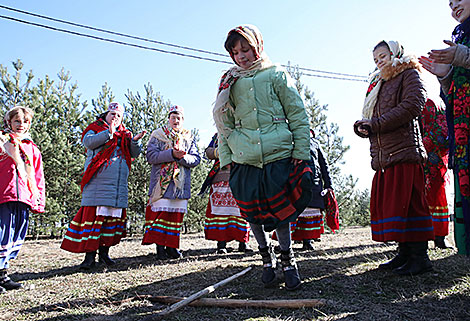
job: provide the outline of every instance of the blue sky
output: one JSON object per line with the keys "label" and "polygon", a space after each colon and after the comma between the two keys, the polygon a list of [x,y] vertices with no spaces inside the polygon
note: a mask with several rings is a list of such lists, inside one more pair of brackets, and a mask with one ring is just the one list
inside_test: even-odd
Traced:
{"label": "blue sky", "polygon": [[[456,23],[451,16],[447,0],[388,1],[357,0],[318,1],[308,0],[235,2],[215,1],[119,1],[115,0],[47,1],[10,1],[0,0],[2,5],[74,22],[175,44],[217,52],[224,53],[223,45],[227,32],[235,26],[246,23],[257,25],[263,34],[266,52],[274,62],[327,71],[361,75],[366,75],[374,69],[371,50],[379,40],[398,40],[404,45],[406,52],[418,55],[426,54],[430,49],[444,47],[442,39],[448,39]],[[77,82],[81,99],[90,101],[97,96],[104,82],[109,85],[118,101],[124,102],[127,90],[143,92],[143,86],[148,83],[167,100],[184,107],[186,112],[185,128],[199,128],[202,143],[209,140],[215,130],[212,124],[211,112],[219,79],[227,65],[116,45],[48,30],[0,19],[1,40],[0,63],[11,70],[11,62],[19,58],[24,62],[26,71],[32,69],[37,79],[48,75],[53,78],[63,68],[71,73],[72,81]],[[360,116],[367,83],[336,80],[304,76],[301,81],[313,92],[320,103],[329,105],[329,121],[339,124],[341,134],[352,148],[346,155],[345,172],[360,178],[360,188],[369,188],[373,173],[370,168],[369,141],[359,138],[352,132],[352,125]],[[42,20],[1,9],[0,14],[12,17],[88,33],[88,31]],[[428,74],[424,74],[430,97],[438,97],[438,87],[435,79]],[[168,47],[156,46],[161,49],[174,50]]]}

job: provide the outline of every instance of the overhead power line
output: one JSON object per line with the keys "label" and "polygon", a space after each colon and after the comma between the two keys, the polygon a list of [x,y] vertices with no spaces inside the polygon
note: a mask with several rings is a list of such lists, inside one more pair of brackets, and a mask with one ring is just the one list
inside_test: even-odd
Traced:
{"label": "overhead power line", "polygon": [[[177,48],[192,51],[223,57],[229,57],[229,55],[219,53],[185,46],[178,45],[137,36],[122,33],[77,23],[61,19],[51,17],[35,13],[14,8],[2,5],[0,5],[0,8],[39,18],[83,28],[110,34],[133,39]],[[298,67],[299,70],[301,70],[319,73],[331,74],[335,75],[351,77],[367,79],[367,76],[325,71],[310,68]],[[287,67],[287,64],[282,66]]]}
{"label": "overhead power line", "polygon": [[[46,25],[32,22],[8,16],[0,15],[1,18],[38,27],[44,28],[55,31],[62,32],[78,36],[86,37],[107,42],[123,45],[170,54],[191,58],[227,64],[232,64],[232,62],[211,58],[204,57],[172,51],[155,48],[126,42],[102,37],[92,35]],[[115,35],[153,43],[175,47],[181,49],[188,50],[225,57],[229,57],[230,56],[209,51],[183,46],[167,43],[145,38],[125,34],[75,23],[63,20],[45,16],[21,10],[0,5],[0,8],[17,12],[53,21],[93,30]],[[341,80],[358,81],[362,82],[367,81],[364,76],[338,73],[318,70],[300,67],[295,67],[301,70],[336,75],[359,78],[360,79],[311,74],[307,73],[303,73],[303,75],[308,76],[333,79]],[[287,65],[283,65],[284,67],[288,67]]]}
{"label": "overhead power line", "polygon": [[92,30],[110,34],[142,41],[168,46],[187,50],[219,56],[228,57],[227,55],[199,49],[178,45],[137,36],[122,33],[108,30],[91,26],[85,25],[64,20],[42,15],[18,9],[9,7],[8,6],[0,5],[0,8],[32,16],[61,23]]}
{"label": "overhead power line", "polygon": [[203,60],[211,61],[220,63],[231,64],[231,62],[227,61],[192,55],[185,54],[177,52],[171,51],[150,47],[125,42],[96,36],[68,30],[40,24],[11,17],[0,15],[0,19],[1,18],[14,21],[31,25],[48,29],[52,30],[90,38],[94,39],[113,43],[123,45],[149,50],[157,51],[158,52],[172,54],[192,58]]}

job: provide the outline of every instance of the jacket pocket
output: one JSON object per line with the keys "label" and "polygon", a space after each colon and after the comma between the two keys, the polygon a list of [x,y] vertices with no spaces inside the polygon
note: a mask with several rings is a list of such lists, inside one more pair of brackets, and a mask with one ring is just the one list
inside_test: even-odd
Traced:
{"label": "jacket pocket", "polygon": [[416,146],[411,146],[407,147],[404,147],[393,152],[388,153],[387,161],[391,161],[393,157],[407,151],[416,149]]}
{"label": "jacket pocket", "polygon": [[292,151],[293,147],[293,138],[292,134],[288,128],[287,123],[278,123],[274,124],[274,128],[272,132],[265,135],[263,141],[263,153],[265,157],[274,155],[279,154],[279,155]]}

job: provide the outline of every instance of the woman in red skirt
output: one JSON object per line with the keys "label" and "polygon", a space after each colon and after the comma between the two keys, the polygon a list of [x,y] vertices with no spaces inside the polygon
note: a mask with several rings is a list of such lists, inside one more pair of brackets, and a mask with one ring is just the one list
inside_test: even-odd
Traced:
{"label": "woman in red skirt", "polygon": [[168,118],[168,124],[152,132],[147,148],[147,162],[152,165],[149,188],[149,203],[146,209],[145,218],[145,228],[142,245],[155,243],[157,247],[157,259],[173,258],[175,259],[183,257],[178,249],[180,244],[180,232],[184,216],[187,211],[187,207],[191,186],[191,169],[200,163],[200,158],[197,147],[190,131],[183,128],[184,119],[183,108],[179,106],[171,106]]}
{"label": "woman in red skirt", "polygon": [[389,262],[380,265],[379,269],[390,269],[400,275],[415,275],[433,270],[427,253],[428,241],[434,239],[433,223],[425,197],[425,186],[423,165],[426,160],[426,153],[422,141],[419,126],[419,117],[426,101],[426,93],[419,74],[419,64],[416,58],[405,55],[403,47],[397,41],[382,41],[373,49],[373,56],[377,69],[372,74],[363,109],[363,119],[358,121],[354,125],[355,132],[360,136],[369,138],[371,145],[372,167],[376,172],[372,184],[370,205],[372,236],[373,240],[381,242],[398,241],[398,255]]}
{"label": "woman in red skirt", "polygon": [[108,111],[98,116],[97,120],[89,125],[82,133],[82,142],[87,150],[87,157],[85,163],[85,171],[82,178],[81,186],[82,194],[81,207],[67,229],[61,248],[70,252],[79,253],[86,253],[85,259],[79,267],[82,271],[94,267],[96,254],[99,250],[99,262],[112,266],[115,262],[109,257],[109,248],[119,243],[122,237],[126,236],[126,209],[128,205],[128,177],[130,172],[131,160],[139,155],[141,150],[138,141],[146,134],[145,130],[133,137],[130,131],[123,126],[122,121],[124,110],[123,106],[115,102],[109,104]]}
{"label": "woman in red skirt", "polygon": [[217,241],[217,253],[222,254],[227,253],[226,244],[234,239],[239,242],[238,252],[253,252],[246,245],[249,239],[249,223],[240,215],[240,210],[233,195],[229,185],[230,170],[226,168],[220,169],[220,162],[218,156],[218,135],[215,134],[205,152],[207,158],[214,160],[214,164],[202,186],[200,194],[202,194],[210,187],[210,193],[206,213],[204,228],[204,232],[206,240],[213,240]]}

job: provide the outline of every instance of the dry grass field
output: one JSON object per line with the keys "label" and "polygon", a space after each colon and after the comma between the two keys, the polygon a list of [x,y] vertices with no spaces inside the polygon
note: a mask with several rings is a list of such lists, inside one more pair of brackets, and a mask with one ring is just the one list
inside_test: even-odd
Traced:
{"label": "dry grass field", "polygon": [[[140,239],[128,238],[109,251],[118,264],[110,268],[102,266],[85,273],[77,271],[76,267],[84,257],[60,250],[60,240],[26,241],[17,260],[12,261],[10,272],[13,278],[24,283],[24,289],[8,292],[0,296],[0,320],[86,320],[90,321],[113,320],[141,320],[164,309],[166,305],[149,301],[149,296],[163,295],[185,297],[241,271],[248,266],[255,267],[252,271],[220,288],[206,297],[224,299],[266,300],[323,299],[326,305],[314,308],[286,309],[202,307],[187,306],[168,316],[165,320],[225,320],[281,320],[285,321],[304,320],[470,320],[470,258],[456,254],[455,250],[434,249],[431,241],[429,254],[434,263],[434,272],[414,277],[398,277],[391,273],[376,270],[377,265],[392,257],[396,245],[371,242],[369,228],[347,228],[335,234],[325,234],[320,242],[314,242],[315,251],[309,252],[295,252],[304,284],[300,290],[292,292],[284,291],[282,282],[277,289],[263,289],[260,279],[262,266],[258,253],[239,253],[235,251],[236,243],[228,243],[235,249],[224,255],[215,254],[215,242],[205,241],[202,234],[185,234],[182,238],[182,247],[185,257],[180,260],[158,261],[155,257],[155,246],[140,246]],[[253,237],[249,247],[256,247]],[[294,249],[300,249],[301,244],[295,244]]]}

